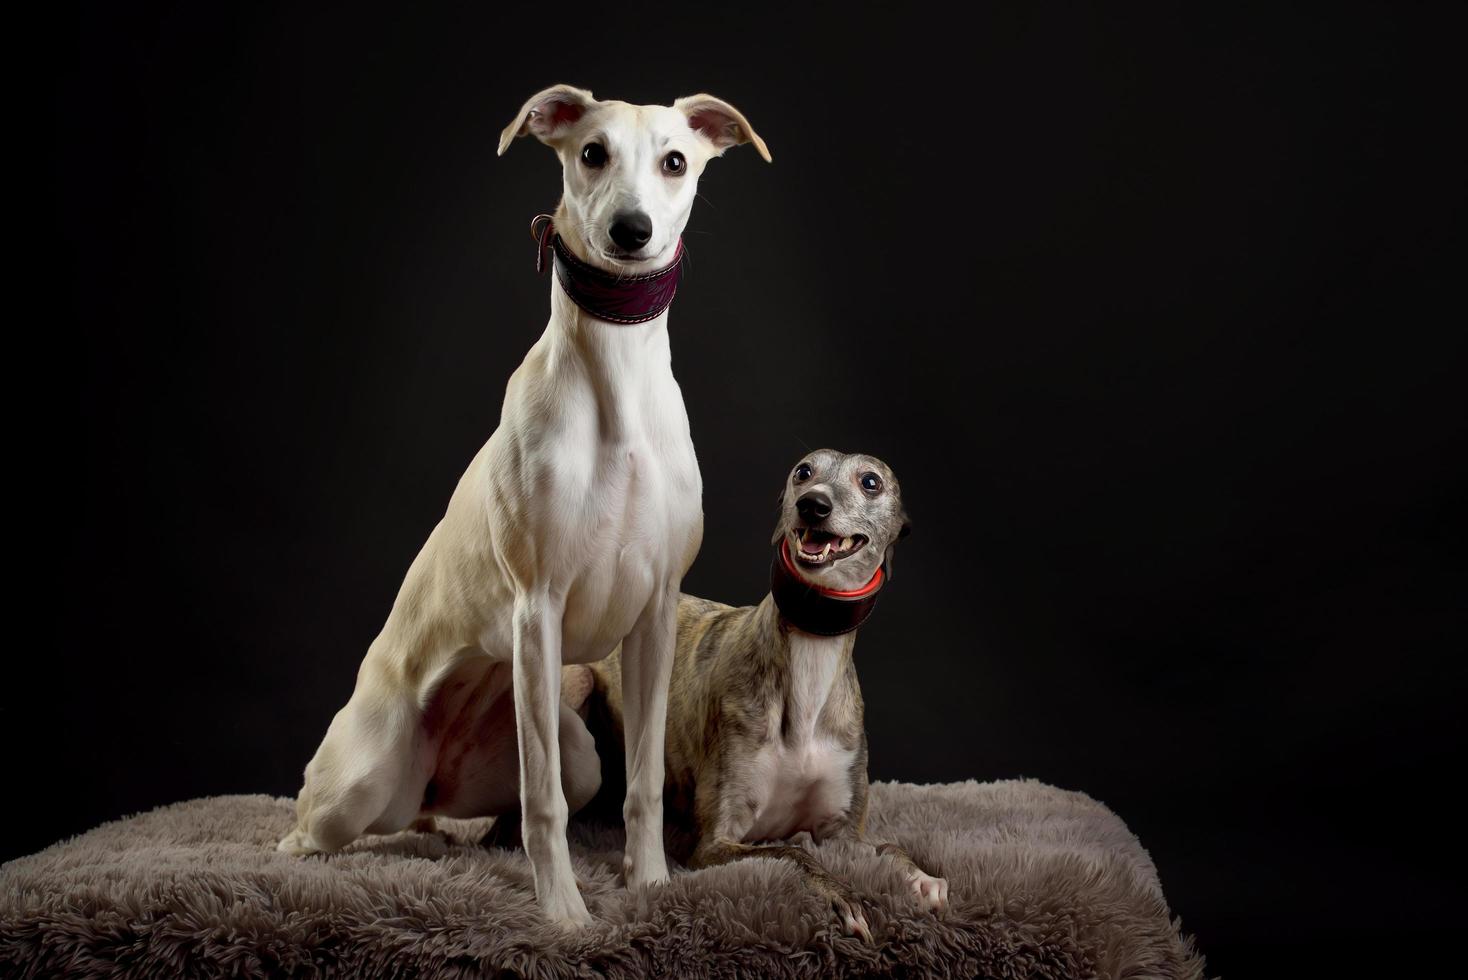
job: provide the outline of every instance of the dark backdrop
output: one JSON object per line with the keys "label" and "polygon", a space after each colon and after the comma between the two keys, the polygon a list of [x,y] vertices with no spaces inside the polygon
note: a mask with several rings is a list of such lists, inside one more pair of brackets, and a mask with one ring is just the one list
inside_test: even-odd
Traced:
{"label": "dark backdrop", "polygon": [[917,8],[799,14],[654,7],[484,9],[448,15],[206,9],[81,11],[55,65],[54,214],[66,325],[55,330],[62,427],[41,472],[65,535],[48,538],[46,599],[63,598],[39,654],[41,682],[7,692],[0,714],[27,801],[7,805],[6,857],[125,813],[207,793],[291,793],[415,555],[471,456],[496,425],[505,380],[546,322],[548,284],[534,276],[527,220],[557,201],[557,161],[531,140],[496,159],[496,134],[530,92],[560,80],[640,103],[708,90],[740,106],[773,149],[773,167],[743,147],[710,164],[686,238],[694,262],[670,319],[673,349],[705,480],[706,537],[687,590],[752,603],[764,588],[776,488],[808,446],[880,454],[901,476],[915,524],[887,599],[858,644],[875,778],[923,781],[1030,776],[1089,793],[1117,809],[1153,853],[1171,903],[1219,973],[1254,973],[1325,947],[1404,957],[1430,943],[1448,882],[1416,853],[1445,817],[1434,792],[1450,761],[1463,639],[1463,311],[1445,307],[1428,261],[1461,242],[1462,166],[1445,101],[1448,71],[1407,44],[1417,27],[1384,6],[1308,16],[1268,10],[1049,12],[1021,3],[952,18]]}

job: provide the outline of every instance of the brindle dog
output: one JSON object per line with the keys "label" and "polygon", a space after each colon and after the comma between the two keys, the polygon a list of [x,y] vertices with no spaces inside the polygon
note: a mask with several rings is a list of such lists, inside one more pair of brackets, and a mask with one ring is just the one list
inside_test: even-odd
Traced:
{"label": "brindle dog", "polygon": [[[690,824],[697,843],[686,863],[697,869],[748,857],[786,858],[799,866],[810,885],[828,899],[847,930],[870,941],[870,931],[852,890],[788,837],[807,830],[816,841],[847,838],[893,859],[905,874],[916,900],[935,911],[947,906],[947,881],[927,874],[899,846],[868,841],[863,830],[869,792],[862,698],[853,657],[855,629],[871,605],[834,621],[806,604],[859,595],[869,586],[872,599],[890,574],[892,550],[909,529],[898,482],[887,464],[870,456],[821,450],[806,456],[788,475],[774,541],[778,547],[775,589],[757,605],[735,608],[687,595],[680,597],[675,661],[668,702],[666,769],[671,814]],[[602,662],[569,668],[562,688],[570,702],[591,695],[585,706],[608,776],[620,771],[619,760],[610,757],[621,742],[621,656],[616,652]]]}

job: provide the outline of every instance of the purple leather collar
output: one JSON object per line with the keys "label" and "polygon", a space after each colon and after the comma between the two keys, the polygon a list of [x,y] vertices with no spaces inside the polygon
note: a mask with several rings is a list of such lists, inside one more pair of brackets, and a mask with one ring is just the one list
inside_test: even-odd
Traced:
{"label": "purple leather collar", "polygon": [[680,237],[673,263],[660,270],[642,275],[620,276],[592,266],[576,257],[554,231],[552,216],[543,214],[532,219],[531,231],[537,242],[537,273],[543,273],[547,251],[552,253],[556,275],[563,289],[576,305],[593,317],[617,324],[637,324],[652,320],[667,310],[673,299],[680,281],[684,248]]}

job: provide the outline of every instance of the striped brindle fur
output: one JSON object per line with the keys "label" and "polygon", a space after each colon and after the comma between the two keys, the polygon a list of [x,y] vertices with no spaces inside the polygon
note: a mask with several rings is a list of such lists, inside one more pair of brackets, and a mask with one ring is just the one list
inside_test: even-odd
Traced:
{"label": "striped brindle fur", "polygon": [[[768,593],[758,605],[737,608],[684,594],[679,601],[675,661],[669,690],[665,761],[668,806],[696,840],[686,861],[694,869],[750,857],[773,857],[795,862],[815,890],[827,898],[848,932],[870,938],[869,928],[851,889],[789,838],[805,830],[816,840],[848,839],[887,855],[901,867],[917,901],[936,911],[947,905],[947,882],[926,873],[896,844],[870,842],[865,834],[868,780],[862,697],[853,655],[857,632],[828,637],[802,632],[788,623]],[[823,450],[805,456],[787,478],[775,540],[789,539],[799,575],[816,585],[847,590],[861,587],[884,565],[890,574],[891,552],[908,527],[898,483],[888,466],[874,457]],[[608,659],[572,670],[563,687],[573,699],[592,693],[584,709],[603,756],[603,773],[609,778],[622,768],[614,753],[621,744],[621,657],[616,651]]]}

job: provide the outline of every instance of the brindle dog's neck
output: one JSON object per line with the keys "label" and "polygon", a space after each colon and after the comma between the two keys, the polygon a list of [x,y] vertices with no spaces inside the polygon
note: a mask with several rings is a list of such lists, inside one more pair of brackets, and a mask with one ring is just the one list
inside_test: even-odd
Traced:
{"label": "brindle dog's neck", "polygon": [[780,681],[778,687],[783,703],[780,715],[780,731],[784,742],[797,742],[814,738],[818,723],[829,708],[837,709],[829,720],[844,729],[854,722],[860,727],[861,699],[850,690],[856,687],[853,662],[853,653],[857,631],[830,637],[807,633],[795,628],[781,615],[771,595],[767,595],[753,613],[754,624],[761,640],[756,646],[757,654]]}

